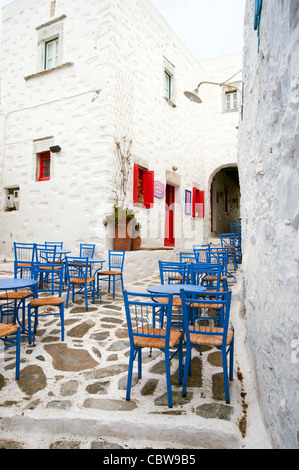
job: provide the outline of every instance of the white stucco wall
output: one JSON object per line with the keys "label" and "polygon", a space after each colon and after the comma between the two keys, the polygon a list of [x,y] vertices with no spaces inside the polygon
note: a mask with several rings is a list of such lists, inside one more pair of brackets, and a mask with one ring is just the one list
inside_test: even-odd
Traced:
{"label": "white stucco wall", "polygon": [[299,217],[299,157],[298,153],[299,145],[299,2],[294,0],[282,1],[263,1],[259,53],[257,34],[254,30],[254,2],[248,1],[246,6],[244,64],[244,116],[240,126],[240,173],[242,197],[243,255],[243,268],[245,280],[245,308],[248,331],[248,338],[258,382],[261,406],[274,448],[298,448],[299,412],[299,300],[298,277],[299,245],[298,227]]}
{"label": "white stucco wall", "polygon": [[[183,94],[186,89],[193,89],[199,81],[210,79],[222,80],[239,69],[240,55],[217,60],[214,65],[208,61],[205,68],[195,60],[153,6],[149,0],[107,0],[99,2],[76,0],[59,0],[52,11],[48,0],[17,0],[3,9],[3,36],[0,72],[3,86],[1,111],[4,115],[4,143],[1,161],[0,221],[1,227],[1,255],[12,255],[12,241],[63,241],[64,245],[76,252],[81,241],[96,243],[96,254],[99,255],[113,246],[101,221],[111,210],[114,202],[113,189],[114,140],[125,136],[132,139],[133,160],[155,172],[155,180],[174,184],[176,189],[175,226],[176,249],[191,248],[193,243],[202,243],[204,235],[204,222],[208,227],[210,174],[224,162],[236,162],[236,116],[223,116],[221,112],[221,90],[204,89],[205,101],[201,106],[187,100]],[[155,247],[164,245],[165,199],[155,199],[154,207],[149,210],[133,207],[142,226],[143,246]],[[43,39],[44,24],[49,30],[60,28],[62,49],[60,65],[56,70],[40,74],[41,62],[39,41]],[[206,192],[206,220],[192,218],[184,214],[185,189],[192,190],[193,185]],[[51,181],[36,182],[36,152],[48,148],[49,143],[61,146],[61,152],[52,155]],[[164,69],[166,62],[173,69],[175,81],[175,108],[163,98]],[[5,212],[5,187],[12,185],[20,186],[20,205],[18,211]],[[127,196],[127,204],[133,208],[132,185]],[[209,124],[215,123],[216,115],[217,129]],[[224,148],[234,146],[234,152]]]}

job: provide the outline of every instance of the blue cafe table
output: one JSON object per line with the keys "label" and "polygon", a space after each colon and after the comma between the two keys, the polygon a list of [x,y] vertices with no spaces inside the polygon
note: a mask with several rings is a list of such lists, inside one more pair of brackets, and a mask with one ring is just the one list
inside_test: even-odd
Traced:
{"label": "blue cafe table", "polygon": [[[38,297],[37,281],[33,279],[21,278],[2,278],[0,281],[0,290],[5,291],[16,291],[19,289],[30,288],[33,294],[34,298]],[[16,319],[21,328],[22,334],[21,332],[21,337],[29,337],[29,343],[31,343],[31,338],[34,338],[34,334],[31,331],[31,326],[28,321],[28,329],[26,329],[25,324],[25,301],[26,297],[21,299],[16,309]],[[20,321],[18,313],[19,309],[21,303],[23,303],[23,310],[22,321]]]}
{"label": "blue cafe table", "polygon": [[182,289],[187,290],[195,294],[199,294],[204,292],[206,291],[206,287],[189,284],[165,284],[163,285],[159,285],[151,286],[147,288],[147,291],[152,294],[167,294],[180,295],[180,292]]}

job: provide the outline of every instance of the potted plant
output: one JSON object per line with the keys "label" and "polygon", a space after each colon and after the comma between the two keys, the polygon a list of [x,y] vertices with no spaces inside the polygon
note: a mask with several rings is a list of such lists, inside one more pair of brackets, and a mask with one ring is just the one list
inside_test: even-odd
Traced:
{"label": "potted plant", "polygon": [[106,227],[111,224],[114,229],[114,249],[117,250],[131,251],[131,245],[132,233],[130,221],[134,219],[134,212],[127,208],[121,207],[116,204],[113,206],[113,210],[111,214],[107,215],[103,221],[103,225]]}
{"label": "potted plant", "polygon": [[134,219],[132,225],[133,225],[132,236],[132,240],[131,249],[135,251],[136,250],[140,249],[141,244],[142,240],[140,236],[140,234],[141,224],[136,221],[136,219]]}
{"label": "potted plant", "polygon": [[121,139],[115,139],[114,179],[114,187],[113,191],[115,195],[116,202],[113,207],[112,213],[106,216],[103,221],[104,227],[112,226],[114,235],[114,249],[127,251],[131,250],[132,225],[128,223],[134,218],[134,212],[126,207],[125,204],[128,188],[132,172],[132,155],[131,151],[132,141],[125,137]]}

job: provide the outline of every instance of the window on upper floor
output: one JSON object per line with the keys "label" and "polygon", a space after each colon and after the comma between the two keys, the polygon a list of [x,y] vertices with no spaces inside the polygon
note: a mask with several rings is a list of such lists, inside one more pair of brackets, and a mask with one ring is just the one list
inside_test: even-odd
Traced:
{"label": "window on upper floor", "polygon": [[46,70],[50,70],[54,68],[63,64],[63,35],[65,14],[60,17],[52,20],[47,23],[41,25],[36,28],[38,32],[38,56],[37,71],[40,72]]}
{"label": "window on upper floor", "polygon": [[50,180],[51,166],[51,155],[50,151],[45,151],[47,152],[42,152],[38,154],[37,155],[37,181],[45,181]]}
{"label": "window on upper floor", "polygon": [[172,84],[172,77],[166,69],[164,72],[165,83],[164,96],[164,97],[170,100],[171,100]]}
{"label": "window on upper floor", "polygon": [[175,72],[175,68],[164,56],[164,88],[163,95],[166,100],[170,106],[175,107],[176,107],[176,91]]}
{"label": "window on upper floor", "polygon": [[45,48],[44,55],[45,59],[44,64],[44,69],[47,70],[57,66],[58,65],[59,51],[59,41],[58,37],[55,38],[45,42]]}
{"label": "window on upper floor", "polygon": [[225,92],[225,111],[233,111],[238,110],[238,99],[237,90],[235,90],[231,91]]}

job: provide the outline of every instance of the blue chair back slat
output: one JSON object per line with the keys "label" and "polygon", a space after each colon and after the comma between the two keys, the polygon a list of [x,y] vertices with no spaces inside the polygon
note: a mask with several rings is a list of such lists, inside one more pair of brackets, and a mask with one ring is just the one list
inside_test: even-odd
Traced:
{"label": "blue chair back slat", "polygon": [[197,260],[197,262],[209,262],[210,245],[193,245],[193,250]]}
{"label": "blue chair back slat", "polygon": [[160,280],[162,285],[167,284],[184,284],[189,283],[189,264],[185,263],[177,262],[165,262],[160,260],[159,263]]}
{"label": "blue chair back slat", "polygon": [[30,270],[35,259],[35,243],[22,243],[14,242],[14,277],[31,277],[31,272]]}
{"label": "blue chair back slat", "polygon": [[180,261],[181,263],[184,262],[189,264],[194,263],[195,263],[197,259],[195,255],[195,253],[185,252],[180,252]]}
{"label": "blue chair back slat", "polygon": [[80,246],[80,257],[84,257],[93,258],[94,256],[95,248],[95,244],[85,244],[81,243]]}
{"label": "blue chair back slat", "polygon": [[123,271],[124,262],[125,256],[125,251],[108,250],[108,254],[109,266],[109,270],[116,270]]}

